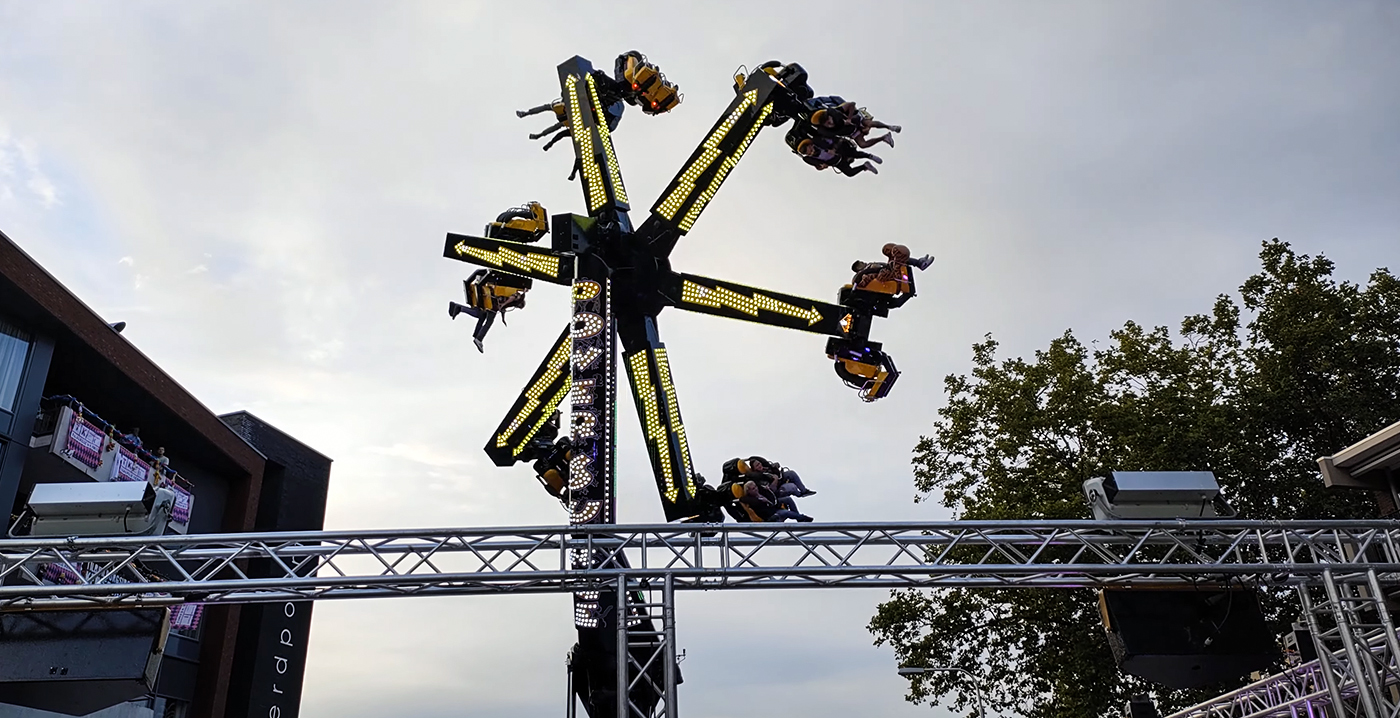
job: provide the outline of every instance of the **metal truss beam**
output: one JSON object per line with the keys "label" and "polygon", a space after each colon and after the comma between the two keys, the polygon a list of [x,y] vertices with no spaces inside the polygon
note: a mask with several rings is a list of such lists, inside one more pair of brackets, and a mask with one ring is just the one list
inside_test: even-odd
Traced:
{"label": "metal truss beam", "polygon": [[[1364,584],[1372,572],[1389,582],[1400,575],[1400,523],[1387,521],[1245,522],[1241,521],[1101,522],[1084,521],[1010,521],[992,522],[586,526],[230,534],[225,535],[63,539],[9,539],[0,542],[0,611],[91,608],[96,605],[158,605],[185,602],[242,603],[305,599],[574,592],[615,587],[618,574],[659,585],[670,577],[675,590],[871,587],[882,588],[934,587],[1051,588],[1193,584],[1228,580],[1258,585],[1319,586]],[[39,580],[45,565],[63,566],[81,583],[52,586]],[[587,565],[570,560],[579,554],[601,558]]]}
{"label": "metal truss beam", "polygon": [[[1308,587],[1299,587],[1310,629],[1323,629],[1313,635],[1321,658],[1306,662],[1170,715],[1165,718],[1336,718],[1357,716],[1394,715],[1397,682],[1395,671],[1394,631],[1378,627],[1353,637],[1355,642],[1344,643],[1336,630],[1336,619],[1330,615],[1335,606],[1307,598]],[[1367,592],[1366,584],[1336,584],[1338,591]],[[1388,712],[1368,713],[1368,703],[1374,710],[1389,703]]]}
{"label": "metal truss beam", "polygon": [[[1325,718],[1330,715],[1324,711],[1324,707],[1332,704],[1325,671],[1319,660],[1314,660],[1270,676],[1192,707],[1171,714],[1165,718],[1271,718],[1278,717],[1299,718]],[[1345,685],[1344,695],[1351,697],[1357,693],[1355,683]]]}
{"label": "metal truss beam", "polygon": [[[628,615],[622,630],[616,633],[617,655],[625,657],[625,669],[617,672],[616,695],[625,698],[616,702],[616,718],[677,718],[678,660],[675,635],[674,577],[666,577],[659,589],[644,583],[630,580],[626,575],[618,575],[615,587],[617,606],[627,605]],[[641,600],[628,600],[632,595]]]}

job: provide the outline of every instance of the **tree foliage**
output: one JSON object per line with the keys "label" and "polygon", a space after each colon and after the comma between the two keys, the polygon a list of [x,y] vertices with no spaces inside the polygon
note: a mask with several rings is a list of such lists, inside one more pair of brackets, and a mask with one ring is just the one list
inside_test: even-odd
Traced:
{"label": "tree foliage", "polygon": [[[1400,280],[1382,267],[1363,286],[1334,279],[1332,261],[1295,253],[1288,244],[1272,240],[1260,252],[1261,269],[1240,287],[1239,301],[1221,294],[1210,313],[1185,317],[1176,337],[1165,326],[1148,329],[1129,321],[1100,348],[1088,348],[1067,331],[1029,359],[1000,359],[991,335],[973,347],[973,371],[945,378],[946,404],[932,430],[915,448],[914,473],[919,499],[936,498],[960,520],[1090,518],[1080,487],[1083,480],[1114,470],[1209,470],[1215,473],[1229,500],[1244,518],[1277,519],[1374,516],[1377,506],[1365,493],[1325,491],[1316,469],[1316,457],[1333,453],[1400,418]],[[878,644],[892,645],[901,664],[962,666],[982,677],[990,704],[1032,718],[1079,718],[1112,714],[1134,692],[1153,691],[1163,708],[1184,706],[1220,690],[1189,692],[1156,690],[1116,671],[1091,590],[942,589],[895,591],[868,625]],[[941,672],[914,679],[907,697],[912,701],[948,702],[970,712],[971,698],[958,674]],[[1291,600],[1274,600],[1272,616],[1285,627],[1298,610]]]}

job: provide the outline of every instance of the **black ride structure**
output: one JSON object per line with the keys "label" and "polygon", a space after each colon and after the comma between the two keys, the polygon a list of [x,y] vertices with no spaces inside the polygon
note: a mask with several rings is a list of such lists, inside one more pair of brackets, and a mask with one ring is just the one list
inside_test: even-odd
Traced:
{"label": "black ride structure", "polygon": [[[816,98],[801,65],[770,62],[734,77],[735,96],[637,227],[611,137],[627,103],[653,115],[680,105],[679,89],[635,50],[619,56],[611,76],[576,56],[557,66],[562,98],[518,115],[552,112],[559,122],[534,138],[558,131],[548,144],[570,137],[587,214],[548,214],[537,202],[507,211],[486,227],[483,237],[447,234],[445,257],[485,267],[466,280],[467,304],[450,304],[451,316],[465,312],[478,319],[474,336],[478,349],[496,315],[521,307],[535,280],[572,287],[573,315],[484,448],[498,467],[530,461],[542,486],[567,508],[571,525],[616,524],[615,408],[619,363],[627,373],[666,521],[723,522],[722,504],[734,499],[711,488],[694,469],[658,316],[669,307],[829,336],[826,349],[841,377],[869,402],[886,395],[899,375],[892,361],[869,336],[872,322],[915,295],[910,268],[897,262],[892,280],[843,287],[835,304],[675,271],[668,256],[693,226],[762,129],[791,123],[789,145],[813,129],[812,114],[838,98]],[[643,601],[639,593],[620,609],[613,591],[575,593],[575,622],[580,637],[569,661],[573,689],[591,717],[616,714],[619,627],[632,632],[651,619],[629,605]],[[574,568],[626,567],[621,552],[576,550],[571,557]],[[627,696],[632,705],[647,713],[662,697],[645,680]],[[560,415],[567,399],[568,435],[560,436]],[[659,676],[664,667],[653,662],[644,669]]]}

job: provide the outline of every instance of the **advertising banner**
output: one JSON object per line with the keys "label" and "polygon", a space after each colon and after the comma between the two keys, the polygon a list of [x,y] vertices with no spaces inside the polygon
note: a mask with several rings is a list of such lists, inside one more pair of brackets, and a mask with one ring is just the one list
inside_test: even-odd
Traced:
{"label": "advertising banner", "polygon": [[193,495],[184,488],[172,483],[170,486],[174,491],[176,495],[173,510],[171,516],[171,522],[175,524],[187,525],[190,519],[193,501]]}
{"label": "advertising banner", "polygon": [[[39,574],[41,579],[59,585],[75,585],[83,582],[83,577],[74,569],[62,564],[51,563],[45,565]],[[78,564],[78,568],[82,568],[83,564]]]}
{"label": "advertising banner", "polygon": [[140,459],[132,452],[126,448],[119,446],[115,455],[110,480],[114,481],[147,481],[150,474],[150,466]]}
{"label": "advertising banner", "polygon": [[198,628],[204,607],[202,603],[187,603],[171,607],[170,623],[171,629],[182,630],[194,630]]}
{"label": "advertising banner", "polygon": [[101,465],[104,445],[106,438],[102,431],[75,412],[70,423],[64,451],[66,455],[93,469],[97,468]]}

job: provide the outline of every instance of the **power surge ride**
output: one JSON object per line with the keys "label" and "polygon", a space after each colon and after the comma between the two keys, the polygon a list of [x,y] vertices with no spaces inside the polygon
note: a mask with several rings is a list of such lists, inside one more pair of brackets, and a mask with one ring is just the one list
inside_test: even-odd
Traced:
{"label": "power surge ride", "polygon": [[[899,375],[892,361],[869,336],[871,322],[915,296],[907,249],[886,244],[887,263],[864,265],[834,304],[671,270],[669,254],[693,226],[762,128],[792,123],[787,142],[810,164],[813,145],[853,156],[871,117],[838,96],[816,97],[801,65],[770,62],[734,77],[735,97],[636,229],[611,137],[627,103],[649,114],[663,114],[681,103],[678,88],[638,52],[619,55],[611,76],[577,56],[557,66],[562,98],[517,114],[553,113],[558,123],[533,138],[556,132],[544,149],[569,136],[588,214],[548,214],[537,202],[506,211],[486,227],[483,237],[447,234],[445,257],[483,266],[466,281],[467,304],[450,304],[452,317],[464,312],[479,319],[474,336],[478,349],[496,315],[521,307],[535,280],[572,287],[573,315],[484,449],[498,467],[530,461],[542,486],[568,509],[571,524],[617,524],[615,501],[614,425],[619,343],[666,520],[723,522],[720,506],[734,498],[707,485],[694,470],[664,344],[660,338],[657,316],[669,307],[825,335],[838,375],[870,402],[886,395]],[[628,616],[628,633],[635,633],[643,611],[630,606],[619,611],[610,592],[575,594],[575,622],[580,636],[569,662],[573,689],[592,717],[616,714],[619,616]],[[657,680],[637,681],[627,697],[633,708],[648,714],[658,701],[661,666],[651,662],[644,670]],[[574,551],[574,567],[626,566],[621,553]],[[849,117],[843,129],[857,140],[834,137],[832,116]],[[559,408],[569,399],[568,436],[560,436]],[[822,163],[852,175],[849,156]],[[629,644],[634,655],[646,655],[648,647]],[[549,235],[549,247],[535,244]]]}

